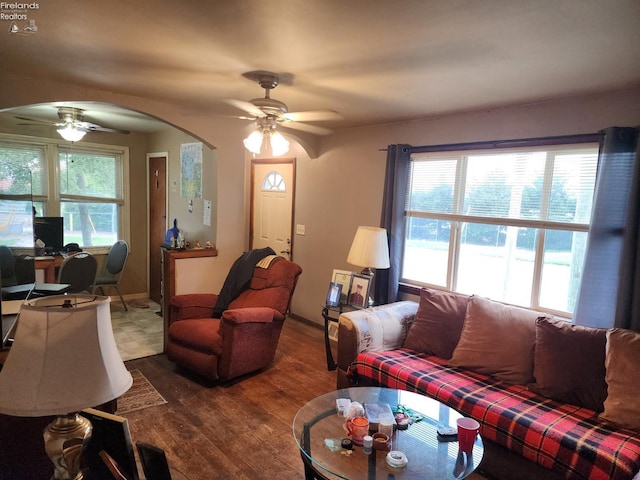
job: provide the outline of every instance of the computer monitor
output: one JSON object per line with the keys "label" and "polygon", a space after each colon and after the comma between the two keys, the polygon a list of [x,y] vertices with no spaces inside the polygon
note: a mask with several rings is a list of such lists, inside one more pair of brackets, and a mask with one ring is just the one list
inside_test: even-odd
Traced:
{"label": "computer monitor", "polygon": [[33,222],[34,234],[34,240],[39,239],[43,241],[45,245],[45,252],[48,254],[58,253],[62,252],[64,245],[64,230],[63,217],[35,217]]}

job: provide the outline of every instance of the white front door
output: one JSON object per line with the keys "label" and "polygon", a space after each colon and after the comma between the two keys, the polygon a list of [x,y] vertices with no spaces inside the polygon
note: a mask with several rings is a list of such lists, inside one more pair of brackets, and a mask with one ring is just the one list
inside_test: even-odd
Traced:
{"label": "white front door", "polygon": [[276,161],[258,160],[252,160],[252,195],[251,218],[251,232],[250,245],[252,249],[270,247],[278,254],[290,259],[292,252],[292,214],[295,188],[294,181],[294,159],[285,159]]}

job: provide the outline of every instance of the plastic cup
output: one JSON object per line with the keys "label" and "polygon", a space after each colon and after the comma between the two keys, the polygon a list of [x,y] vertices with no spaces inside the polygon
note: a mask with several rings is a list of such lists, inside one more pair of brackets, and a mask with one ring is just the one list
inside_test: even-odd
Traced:
{"label": "plastic cup", "polygon": [[472,452],[474,443],[480,427],[479,423],[474,419],[466,417],[462,417],[457,420],[457,424],[459,448],[463,452],[468,454]]}
{"label": "plastic cup", "polygon": [[394,429],[393,424],[394,426],[394,417],[390,414],[381,414],[379,417],[378,429],[378,433],[384,434],[390,437],[393,435]]}

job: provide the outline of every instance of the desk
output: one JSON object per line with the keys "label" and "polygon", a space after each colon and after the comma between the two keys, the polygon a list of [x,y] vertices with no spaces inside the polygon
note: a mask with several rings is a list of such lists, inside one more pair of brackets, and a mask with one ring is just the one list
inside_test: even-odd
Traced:
{"label": "desk", "polygon": [[35,257],[35,269],[37,270],[41,269],[44,270],[44,283],[56,283],[56,268],[60,267],[64,261],[65,257],[60,255],[57,256],[43,256]]}
{"label": "desk", "polygon": [[[411,480],[415,479],[452,480],[466,477],[477,468],[482,459],[484,451],[482,439],[478,434],[471,455],[460,452],[457,441],[439,442],[435,431],[439,425],[454,427],[461,414],[436,400],[413,392],[377,387],[357,387],[327,393],[311,400],[298,411],[293,421],[293,434],[303,460],[306,480],[336,478],[347,478],[353,480],[385,480],[390,478]],[[345,419],[336,412],[336,398],[348,398],[364,405],[368,403],[387,403],[393,409],[401,405],[423,416],[422,420],[413,423],[405,430],[396,429],[391,438],[391,449],[403,452],[409,461],[403,468],[392,468],[386,464],[386,451],[380,450],[365,455],[362,447],[355,446],[350,455],[344,455],[339,451],[332,451],[325,445],[325,439],[340,439],[345,437],[344,425]]]}
{"label": "desk", "polygon": [[330,322],[338,323],[340,315],[344,312],[349,312],[354,310],[357,308],[342,304],[336,306],[332,306],[324,305],[322,311],[322,315],[324,319],[324,333],[327,368],[330,372],[336,370],[337,366],[334,360],[330,342],[329,329]]}

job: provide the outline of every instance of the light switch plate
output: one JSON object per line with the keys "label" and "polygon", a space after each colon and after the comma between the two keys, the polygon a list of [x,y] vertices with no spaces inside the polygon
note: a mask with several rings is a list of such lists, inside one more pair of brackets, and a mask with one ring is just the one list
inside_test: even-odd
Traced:
{"label": "light switch plate", "polygon": [[305,225],[297,224],[296,227],[296,234],[299,235],[305,235],[306,227]]}

